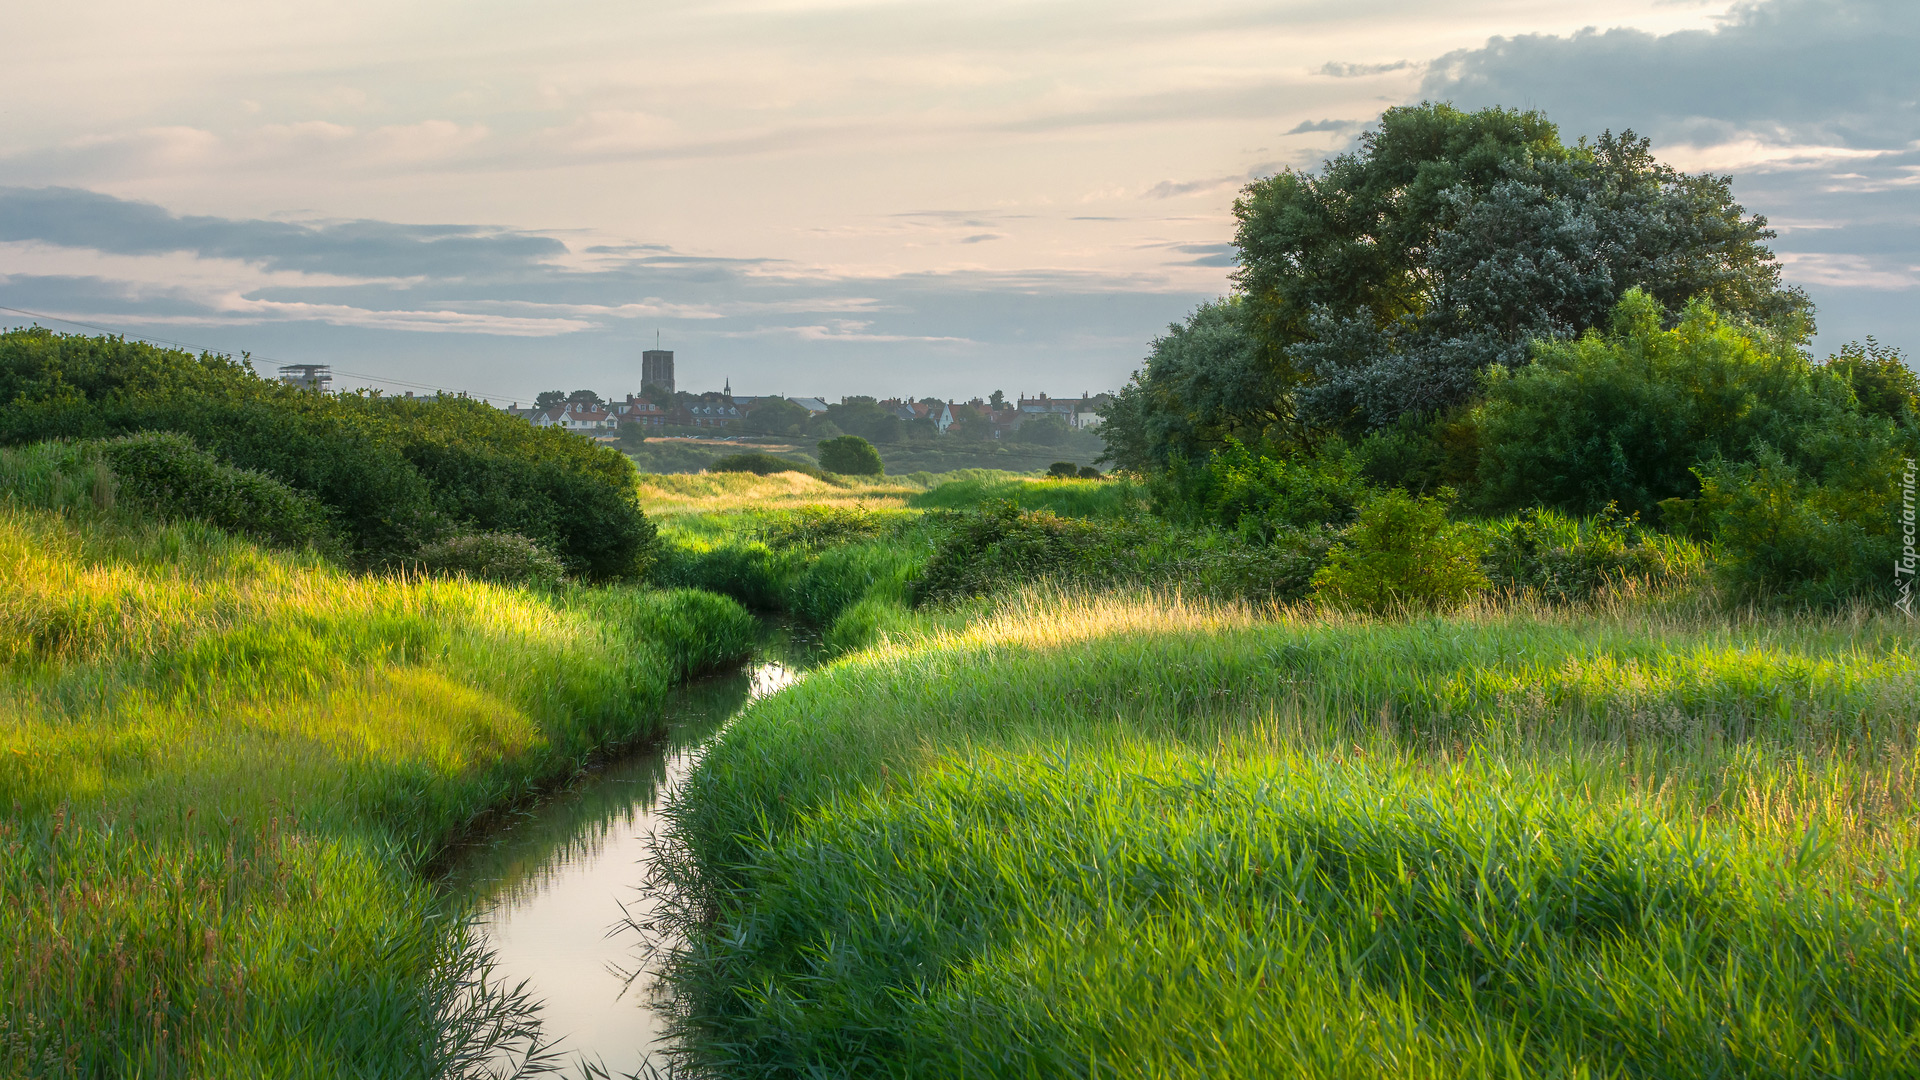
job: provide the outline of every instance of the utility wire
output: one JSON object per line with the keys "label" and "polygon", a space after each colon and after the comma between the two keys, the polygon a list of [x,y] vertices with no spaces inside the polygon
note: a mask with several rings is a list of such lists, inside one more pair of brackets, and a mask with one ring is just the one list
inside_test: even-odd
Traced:
{"label": "utility wire", "polygon": [[[145,342],[206,353],[223,353],[219,350],[186,342],[128,333],[118,329],[16,308],[0,305],[0,311],[71,325]],[[522,396],[480,393],[464,389],[411,382],[373,374],[353,372],[328,365],[332,371],[351,378],[366,379],[398,387],[431,390],[439,392],[464,394],[484,400],[495,398],[516,401]],[[261,354],[246,353],[248,359],[271,364],[291,366],[289,362]]]}

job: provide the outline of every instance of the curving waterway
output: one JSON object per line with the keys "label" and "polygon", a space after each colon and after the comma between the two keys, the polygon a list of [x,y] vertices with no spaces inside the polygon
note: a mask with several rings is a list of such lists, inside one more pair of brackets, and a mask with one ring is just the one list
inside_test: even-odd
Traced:
{"label": "curving waterway", "polygon": [[667,703],[668,733],[665,742],[617,762],[515,819],[463,853],[443,880],[451,890],[476,902],[485,939],[498,960],[493,978],[511,985],[524,979],[531,996],[540,1003],[544,1032],[569,1059],[593,1062],[617,1077],[640,1070],[657,1050],[665,1019],[644,944],[624,921],[644,922],[653,901],[644,891],[663,803],[697,760],[702,747],[750,702],[791,684],[805,666],[806,642],[775,628],[749,664],[732,673],[700,679],[675,691]]}

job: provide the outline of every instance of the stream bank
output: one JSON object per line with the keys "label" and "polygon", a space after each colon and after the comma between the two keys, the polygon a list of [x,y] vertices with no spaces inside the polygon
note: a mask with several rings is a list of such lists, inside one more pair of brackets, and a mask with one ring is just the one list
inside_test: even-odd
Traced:
{"label": "stream bank", "polygon": [[666,705],[666,738],[610,764],[566,790],[510,818],[484,839],[466,847],[441,879],[449,894],[473,906],[484,943],[496,956],[492,981],[512,985],[525,980],[529,996],[540,1003],[544,1033],[570,1061],[584,1060],[618,1077],[641,1069],[658,1049],[666,1018],[644,942],[625,920],[644,921],[653,903],[642,887],[649,874],[661,808],[709,741],[745,706],[794,682],[810,663],[811,641],[789,626],[770,626],[749,661],[737,670],[693,681],[673,691]]}

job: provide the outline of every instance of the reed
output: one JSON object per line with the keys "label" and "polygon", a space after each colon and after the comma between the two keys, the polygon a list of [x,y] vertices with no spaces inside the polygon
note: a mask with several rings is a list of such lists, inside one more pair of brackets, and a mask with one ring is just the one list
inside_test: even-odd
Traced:
{"label": "reed", "polygon": [[720,1075],[1559,1076],[1624,1075],[1903,1075],[1920,1045],[1920,964],[1910,950],[1920,875],[1914,847],[1919,640],[1910,623],[1861,607],[1825,617],[1727,609],[1710,596],[1612,596],[1582,606],[1485,601],[1453,616],[1407,620],[1185,601],[1175,595],[1031,593],[881,625],[873,645],[749,710],[702,762],[672,813],[685,948],[675,965],[689,1055]]}
{"label": "reed", "polygon": [[0,466],[20,474],[0,508],[0,934],[0,1076],[446,1076],[478,1065],[487,1043],[533,1040],[526,1001],[490,985],[458,913],[421,873],[442,845],[481,815],[573,775],[590,756],[653,734],[668,683],[746,653],[753,622],[738,605],[713,595],[618,589],[516,589],[471,581],[348,574],[311,555],[269,551],[194,523],[163,525],[126,518],[96,484],[27,483],[48,473],[13,453]]}

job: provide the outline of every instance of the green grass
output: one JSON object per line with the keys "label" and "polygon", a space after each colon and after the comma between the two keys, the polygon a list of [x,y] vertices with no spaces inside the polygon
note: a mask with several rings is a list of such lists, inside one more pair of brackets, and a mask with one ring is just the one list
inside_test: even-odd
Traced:
{"label": "green grass", "polygon": [[52,477],[44,449],[0,453],[10,498],[0,502],[0,936],[0,1076],[424,1076],[448,1070],[491,1041],[487,1023],[514,1020],[512,995],[479,988],[480,960],[457,914],[422,874],[440,848],[478,818],[572,775],[589,756],[654,734],[668,683],[746,653],[753,620],[732,601],[705,594],[616,589],[523,590],[457,580],[353,575],[310,556],[269,551],[199,525],[142,523],[113,508],[110,477]]}
{"label": "green grass", "polygon": [[1720,1076],[1907,1075],[1920,1044],[1920,965],[1911,950],[1920,873],[1913,846],[1920,641],[1910,623],[1856,610],[1833,618],[1726,612],[1697,596],[1562,607],[1488,606],[1416,622],[1191,606],[1167,599],[1035,594],[882,627],[882,642],[753,707],[702,762],[674,813],[691,943],[675,970],[692,1051],[719,1075],[790,1076]]}
{"label": "green grass", "polygon": [[996,500],[1009,500],[1022,510],[1049,510],[1063,517],[1111,518],[1135,515],[1146,508],[1146,497],[1142,486],[1127,479],[1096,480],[989,477],[953,479],[907,499],[907,506],[925,509],[973,509]]}

